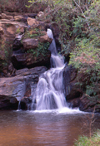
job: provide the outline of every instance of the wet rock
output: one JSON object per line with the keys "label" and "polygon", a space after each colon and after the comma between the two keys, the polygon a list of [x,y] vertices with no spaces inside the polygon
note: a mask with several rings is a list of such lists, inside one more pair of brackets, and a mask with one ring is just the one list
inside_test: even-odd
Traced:
{"label": "wet rock", "polygon": [[80,103],[80,98],[74,98],[76,99],[67,100],[68,104],[69,102],[69,107],[74,108],[79,107]]}
{"label": "wet rock", "polygon": [[51,54],[49,50],[48,49],[43,52],[41,49],[41,51],[37,48],[36,49],[32,49],[28,50],[31,52],[27,53],[28,52],[22,52],[24,51],[23,49],[21,53],[21,49],[20,49],[18,54],[18,50],[17,52],[13,52],[11,59],[12,62],[14,67],[17,69],[26,68],[26,67],[31,68],[38,66],[44,66],[49,67],[50,63],[50,58]]}
{"label": "wet rock", "polygon": [[63,76],[64,90],[65,96],[68,96],[70,93],[70,87],[71,89],[70,84],[70,79],[71,81],[70,77],[71,79],[70,74],[71,70],[70,72],[70,67],[66,65],[63,72]]}
{"label": "wet rock", "polygon": [[26,110],[30,110],[31,108],[32,99],[30,98],[23,98],[20,103],[20,105],[21,109]]}
{"label": "wet rock", "polygon": [[0,95],[0,109],[5,110],[5,109],[8,110],[14,109],[15,111],[18,107],[18,103],[17,99],[12,96],[10,96]]}
{"label": "wet rock", "polygon": [[[16,71],[16,70],[11,62],[8,66],[8,71],[7,75],[9,76],[14,76]],[[9,72],[9,75],[8,74]]]}
{"label": "wet rock", "polygon": [[56,43],[57,51],[60,52],[61,50],[61,45],[59,41],[59,36],[60,32],[59,27],[57,23],[52,23],[50,26],[51,30],[52,28],[54,38]]}
{"label": "wet rock", "polygon": [[67,62],[63,72],[63,77],[64,87],[66,99],[71,99],[78,98],[82,96],[82,92],[80,88],[77,86],[76,82],[74,82],[74,81],[77,76],[77,71],[74,67],[70,66],[67,65]]}
{"label": "wet rock", "polygon": [[39,67],[37,67],[29,69],[28,68],[20,69],[21,70],[16,70],[15,76],[16,75],[17,76],[21,76],[21,75],[23,76],[32,75],[30,74],[35,75],[40,75],[47,70],[47,68],[43,66]]}
{"label": "wet rock", "polygon": [[12,63],[14,67],[14,68],[19,69],[21,69],[25,67],[26,59],[25,55],[23,54],[25,53],[21,54],[23,53],[19,54],[20,53],[17,54],[13,53],[11,59]]}
{"label": "wet rock", "polygon": [[77,88],[78,87],[74,87],[76,86],[74,85],[70,87],[70,92],[66,97],[67,100],[71,99],[69,100],[77,98],[81,98],[83,94],[82,90]]}
{"label": "wet rock", "polygon": [[30,100],[31,100],[34,93],[36,89],[36,87],[38,80],[39,76],[45,71],[46,71],[46,68],[44,67],[36,67],[36,68],[20,70],[16,71],[16,75],[18,76],[5,78],[0,78],[0,109],[9,109],[13,108],[14,110],[14,105],[18,105],[18,100],[19,102],[22,98],[25,103],[26,103],[26,100],[29,104],[29,99],[26,98],[30,98]]}

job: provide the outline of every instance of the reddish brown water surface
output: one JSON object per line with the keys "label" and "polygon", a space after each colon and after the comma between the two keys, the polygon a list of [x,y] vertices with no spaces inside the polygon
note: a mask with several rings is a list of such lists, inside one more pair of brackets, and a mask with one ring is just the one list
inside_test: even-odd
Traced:
{"label": "reddish brown water surface", "polygon": [[[0,146],[73,146],[74,142],[78,139],[79,135],[84,135],[82,134],[88,135],[89,133],[89,128],[90,118],[89,118],[91,114],[83,113],[70,113],[72,114],[64,113],[49,112],[47,113],[41,113],[26,111],[0,111]],[[92,129],[95,131],[95,129],[100,128],[100,115],[96,114],[95,117],[96,120]]]}

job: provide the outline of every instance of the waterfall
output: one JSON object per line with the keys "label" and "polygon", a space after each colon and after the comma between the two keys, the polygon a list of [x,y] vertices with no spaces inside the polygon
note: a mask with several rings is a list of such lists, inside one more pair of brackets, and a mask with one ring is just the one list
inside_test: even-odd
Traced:
{"label": "waterfall", "polygon": [[67,106],[67,104],[66,100],[64,96],[64,92],[63,79],[63,70],[65,65],[64,64],[64,60],[62,56],[57,54],[56,46],[55,41],[53,37],[52,31],[49,29],[47,29],[47,33],[49,37],[53,39],[53,40],[49,48],[49,49],[51,52],[51,69],[50,69],[44,73],[39,77],[39,81],[37,85],[36,94],[35,92],[35,97],[33,97],[34,101],[36,101],[36,110],[40,110],[53,109],[60,109]]}

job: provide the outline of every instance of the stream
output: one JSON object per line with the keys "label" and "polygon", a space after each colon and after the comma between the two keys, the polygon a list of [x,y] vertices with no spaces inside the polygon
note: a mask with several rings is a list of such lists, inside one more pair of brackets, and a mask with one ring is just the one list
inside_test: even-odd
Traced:
{"label": "stream", "polygon": [[[20,111],[1,111],[0,114],[0,146],[73,146],[74,142],[77,140],[80,135],[89,135],[89,127],[91,113],[83,113],[78,111],[78,110],[71,112],[72,111],[67,112],[61,111],[60,112],[55,110],[49,111],[24,111],[18,110]],[[95,121],[92,128],[92,132],[93,132],[98,128],[100,128],[100,116],[99,114],[95,114]]]}

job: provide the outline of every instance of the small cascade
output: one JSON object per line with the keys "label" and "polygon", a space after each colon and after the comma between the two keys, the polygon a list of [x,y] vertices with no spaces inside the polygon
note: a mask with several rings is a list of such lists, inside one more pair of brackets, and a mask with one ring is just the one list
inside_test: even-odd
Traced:
{"label": "small cascade", "polygon": [[64,92],[63,79],[63,70],[65,65],[64,64],[64,60],[62,56],[57,54],[56,46],[55,41],[53,37],[52,31],[49,29],[47,29],[47,33],[49,37],[53,39],[53,40],[49,48],[49,49],[51,52],[51,69],[47,71],[40,76],[39,81],[37,85],[37,87],[35,97],[33,97],[33,100],[36,101],[36,110],[40,110],[55,109],[60,109],[67,106],[67,104],[66,100],[64,96]]}
{"label": "small cascade", "polygon": [[18,110],[17,108],[18,111],[22,109],[21,108],[20,101],[18,103]]}

